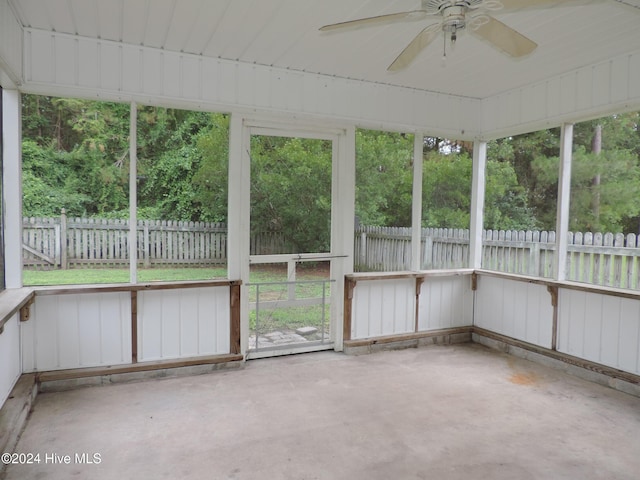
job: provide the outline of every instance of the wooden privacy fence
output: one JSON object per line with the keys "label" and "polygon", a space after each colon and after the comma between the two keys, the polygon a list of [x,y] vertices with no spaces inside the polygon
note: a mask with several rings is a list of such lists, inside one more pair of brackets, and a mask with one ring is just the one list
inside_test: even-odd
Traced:
{"label": "wooden privacy fence", "polygon": [[[86,266],[103,266],[120,267],[127,266],[129,261],[129,220],[122,219],[66,218],[64,213],[58,218],[23,218],[23,265],[27,268],[70,268]],[[138,262],[143,266],[180,265],[208,266],[226,263],[226,225],[217,223],[142,220],[137,222],[137,248]]]}
{"label": "wooden privacy fence", "polygon": [[[129,220],[123,219],[67,218],[64,212],[58,218],[23,218],[23,264],[25,268],[38,269],[92,267],[126,267],[129,263]],[[139,264],[146,267],[159,266],[213,266],[226,264],[227,240],[227,226],[221,223],[139,220],[137,224],[137,254]],[[251,244],[251,254],[265,254],[280,253],[284,240],[279,232],[252,235]]]}
{"label": "wooden privacy fence", "polygon": [[[382,227],[362,226],[356,229],[355,236],[354,267],[356,271],[398,271],[411,269],[411,227]],[[468,265],[469,243],[469,230],[438,228],[424,228],[421,235],[421,269],[463,268]]]}
{"label": "wooden privacy fence", "polygon": [[[568,280],[599,285],[640,290],[640,237],[634,234],[570,233],[568,239],[568,254],[566,272]],[[556,246],[555,232],[537,231],[508,231],[486,230],[483,235],[482,268],[531,276],[552,277]],[[411,266],[411,229],[400,227],[372,227],[362,226],[355,231],[355,271],[386,271],[409,270]],[[469,244],[469,229],[442,229],[428,228],[421,231],[421,269],[459,268],[468,266]]]}

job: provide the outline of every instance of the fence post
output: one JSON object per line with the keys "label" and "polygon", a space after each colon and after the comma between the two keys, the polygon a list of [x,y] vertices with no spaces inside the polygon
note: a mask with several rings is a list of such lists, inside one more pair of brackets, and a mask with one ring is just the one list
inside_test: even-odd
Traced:
{"label": "fence post", "polygon": [[367,263],[367,235],[365,230],[363,229],[361,233],[360,240],[360,264],[362,265],[366,265]]}
{"label": "fence post", "polygon": [[149,226],[149,222],[144,220],[143,233],[143,243],[144,267],[149,269],[150,265],[150,249]]}
{"label": "fence post", "polygon": [[67,223],[66,210],[62,207],[60,218],[60,265],[61,269],[68,269],[67,248]]}
{"label": "fence post", "polygon": [[531,246],[530,250],[529,269],[529,275],[534,276],[540,276],[540,243],[534,242]]}
{"label": "fence post", "polygon": [[433,236],[424,236],[424,245],[423,260],[422,258],[423,263],[422,268],[425,269],[430,269],[434,268],[433,255]]}

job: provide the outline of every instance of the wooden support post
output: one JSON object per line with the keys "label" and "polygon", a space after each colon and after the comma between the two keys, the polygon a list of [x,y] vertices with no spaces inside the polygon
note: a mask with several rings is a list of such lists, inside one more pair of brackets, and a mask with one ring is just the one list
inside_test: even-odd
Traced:
{"label": "wooden support post", "polygon": [[230,354],[237,354],[241,353],[241,333],[240,329],[241,307],[241,289],[240,282],[233,282],[230,287]]}
{"label": "wooden support post", "polygon": [[552,333],[551,350],[556,351],[557,349],[558,318],[558,287],[549,285],[548,284],[547,289],[551,296],[551,303],[553,307],[552,329]]}
{"label": "wooden support post", "polygon": [[416,334],[419,330],[419,302],[421,291],[422,285],[425,281],[425,277],[419,276],[415,278],[415,294],[416,298],[415,307],[415,322],[414,331]]}
{"label": "wooden support post", "polygon": [[343,341],[351,340],[352,318],[352,307],[353,291],[356,285],[356,281],[354,279],[346,278],[344,285],[344,308],[343,331]]}
{"label": "wooden support post", "polygon": [[138,345],[138,334],[137,295],[138,291],[134,290],[130,292],[131,298],[131,340],[132,362],[134,364],[138,362],[138,353],[137,349]]}

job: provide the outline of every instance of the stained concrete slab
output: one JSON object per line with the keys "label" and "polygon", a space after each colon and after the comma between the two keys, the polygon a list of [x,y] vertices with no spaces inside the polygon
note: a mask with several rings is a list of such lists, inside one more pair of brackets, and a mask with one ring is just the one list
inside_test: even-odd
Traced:
{"label": "stained concrete slab", "polygon": [[[230,479],[510,479],[637,479],[640,466],[640,399],[480,345],[468,344],[381,352],[357,357],[327,352],[251,361],[244,369],[187,377],[89,388],[40,395],[16,452],[40,454],[40,464],[8,466],[5,479]],[[69,464],[52,463],[66,455],[70,458]]]}

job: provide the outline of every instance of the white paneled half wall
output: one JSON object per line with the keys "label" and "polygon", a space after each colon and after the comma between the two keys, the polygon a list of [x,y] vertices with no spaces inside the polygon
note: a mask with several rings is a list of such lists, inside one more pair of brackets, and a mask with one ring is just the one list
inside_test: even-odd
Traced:
{"label": "white paneled half wall", "polygon": [[352,312],[352,326],[351,339],[357,339],[414,332],[415,326],[415,277],[384,280],[366,280],[358,281],[353,291]]}
{"label": "white paneled half wall", "polygon": [[640,300],[577,290],[561,289],[559,293],[559,312],[558,351],[635,374],[640,374]]}
{"label": "white paneled half wall", "polygon": [[457,327],[471,326],[473,322],[473,292],[471,288],[471,279],[469,275],[464,276],[444,277],[426,277],[421,286],[418,312],[418,331],[426,331]]}
{"label": "white paneled half wall", "polygon": [[476,294],[475,325],[481,328],[546,348],[551,348],[553,329],[553,313],[552,298],[545,285],[510,279],[494,277],[486,275],[479,275]]}
{"label": "white paneled half wall", "polygon": [[34,304],[31,308],[31,319],[22,324],[22,355],[24,372],[42,371],[123,364],[131,362],[131,301],[129,292],[111,292],[52,295],[36,295]]}
{"label": "white paneled half wall", "polygon": [[138,293],[138,361],[147,361],[222,354],[229,354],[230,314],[229,300],[230,290],[228,286],[218,286],[187,289],[146,291]]}

